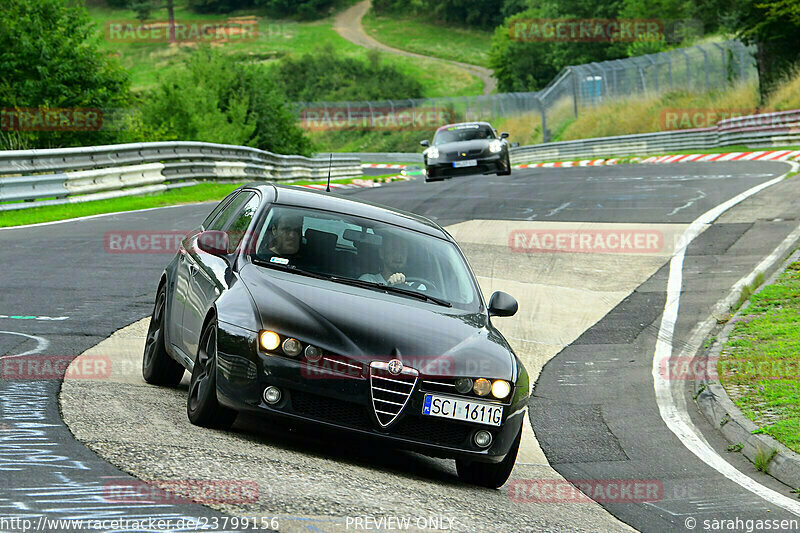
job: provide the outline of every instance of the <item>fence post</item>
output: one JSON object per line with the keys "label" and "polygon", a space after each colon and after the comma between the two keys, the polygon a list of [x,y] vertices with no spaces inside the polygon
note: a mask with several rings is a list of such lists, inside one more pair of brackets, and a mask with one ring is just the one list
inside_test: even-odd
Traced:
{"label": "fence post", "polygon": [[[577,118],[578,116],[578,91],[579,93],[577,76],[575,75],[575,71],[570,67],[568,67],[568,74],[570,77],[572,87],[573,103],[573,109],[574,117]],[[540,109],[542,109],[542,103],[541,99],[539,100]],[[542,110],[543,124],[544,128],[544,111]]]}
{"label": "fence post", "polygon": [[550,142],[550,138],[549,131],[547,127],[546,114],[544,103],[540,97],[537,97],[539,104],[542,126],[542,139],[543,143]]}
{"label": "fence post", "polygon": [[685,56],[686,64],[686,75],[687,87],[690,91],[692,87],[691,82],[690,56],[688,54],[686,50],[681,48],[682,49],[677,49]]}
{"label": "fence post", "polygon": [[721,46],[717,43],[712,43],[720,52],[721,58],[721,62],[722,76],[723,80],[726,80],[728,74],[726,66],[726,49]]}
{"label": "fence post", "polygon": [[706,92],[710,89],[709,70],[709,61],[707,52],[699,45],[694,46],[699,49],[703,55],[704,59],[705,81]]}

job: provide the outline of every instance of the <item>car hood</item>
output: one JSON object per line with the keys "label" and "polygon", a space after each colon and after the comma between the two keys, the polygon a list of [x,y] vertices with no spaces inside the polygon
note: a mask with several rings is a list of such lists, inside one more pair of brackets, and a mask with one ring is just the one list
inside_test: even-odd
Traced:
{"label": "car hood", "polygon": [[481,377],[512,380],[515,373],[515,359],[505,339],[489,324],[485,314],[470,313],[409,298],[269,269],[250,264],[241,270],[241,277],[254,299],[262,327],[315,345],[335,354],[345,355],[366,363],[376,360],[385,361],[397,358],[428,376]]}

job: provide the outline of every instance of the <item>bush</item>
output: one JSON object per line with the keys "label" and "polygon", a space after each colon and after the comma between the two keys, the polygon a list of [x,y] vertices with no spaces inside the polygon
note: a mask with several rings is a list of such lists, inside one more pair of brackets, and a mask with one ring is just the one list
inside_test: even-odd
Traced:
{"label": "bush", "polygon": [[419,98],[424,91],[420,82],[389,65],[382,64],[380,54],[376,51],[369,51],[369,60],[365,62],[353,58],[339,57],[331,46],[312,53],[307,53],[299,57],[289,57],[282,60],[276,70],[276,79],[284,88],[288,99],[292,101],[349,101]]}
{"label": "bush", "polygon": [[[85,8],[81,5],[61,0],[5,0],[0,15],[0,101],[4,108],[26,108],[49,109],[91,108],[106,111],[127,107],[129,101],[129,88],[128,75],[116,61],[106,56],[99,48],[98,33]],[[106,144],[116,141],[116,132],[104,131],[24,131],[3,135],[0,139],[0,149],[5,146],[37,148]]]}
{"label": "bush", "polygon": [[249,146],[278,153],[310,155],[312,145],[296,123],[296,118],[286,105],[285,98],[271,78],[266,68],[259,65],[246,65],[237,63],[207,47],[201,47],[187,59],[186,68],[177,71],[169,78],[161,81],[159,86],[143,98],[139,115],[132,119],[132,136],[151,137],[145,140],[191,140]]}

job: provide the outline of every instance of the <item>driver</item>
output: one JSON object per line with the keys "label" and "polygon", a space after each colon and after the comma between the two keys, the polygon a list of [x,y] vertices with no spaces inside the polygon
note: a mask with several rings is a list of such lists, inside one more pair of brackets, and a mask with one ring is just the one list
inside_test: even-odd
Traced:
{"label": "driver", "polygon": [[382,266],[380,272],[373,274],[363,274],[359,279],[376,283],[393,286],[400,285],[406,285],[406,277],[403,271],[405,268],[408,255],[408,244],[405,239],[392,232],[387,232],[383,234],[382,243],[378,253]]}
{"label": "driver", "polygon": [[303,258],[300,252],[303,222],[303,216],[290,213],[282,213],[278,212],[271,224],[271,229],[269,235],[269,247],[266,255],[278,256],[282,258],[291,259],[292,263],[296,263]]}

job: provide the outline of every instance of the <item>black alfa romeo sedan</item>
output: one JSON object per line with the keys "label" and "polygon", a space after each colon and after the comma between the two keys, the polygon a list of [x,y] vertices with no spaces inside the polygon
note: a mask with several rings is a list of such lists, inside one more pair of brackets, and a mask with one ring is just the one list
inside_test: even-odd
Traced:
{"label": "black alfa romeo sedan", "polygon": [[239,412],[286,417],[390,441],[399,447],[456,460],[458,474],[466,482],[499,488],[508,479],[517,455],[530,387],[527,371],[492,322],[492,317],[514,315],[518,306],[515,298],[498,291],[486,303],[465,257],[452,237],[436,223],[417,215],[324,192],[269,184],[242,186],[221,202],[200,226],[189,233],[159,281],[143,358],[143,376],[147,383],[176,386],[187,369],[192,374],[186,411],[191,422],[204,427],[230,428]]}

